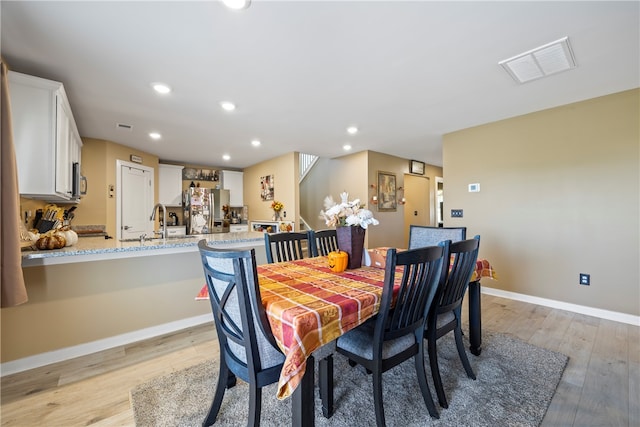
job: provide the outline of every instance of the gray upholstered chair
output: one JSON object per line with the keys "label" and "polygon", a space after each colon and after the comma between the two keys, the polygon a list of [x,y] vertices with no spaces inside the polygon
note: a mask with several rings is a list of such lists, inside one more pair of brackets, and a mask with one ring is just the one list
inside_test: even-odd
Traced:
{"label": "gray upholstered chair", "polygon": [[309,230],[309,241],[312,245],[312,256],[326,256],[330,252],[338,250],[337,236],[336,229],[325,229],[321,230]]}
{"label": "gray upholstered chair", "polygon": [[220,367],[218,381],[213,401],[203,426],[210,426],[215,422],[223,400],[225,389],[235,386],[237,376],[249,384],[250,397],[247,426],[256,426],[260,424],[261,401],[261,388],[278,381],[285,358],[279,349],[272,334],[261,300],[257,277],[255,254],[255,250],[222,250],[207,246],[206,240],[201,240],[198,244],[220,348]]}
{"label": "gray upholstered chair", "polygon": [[466,227],[435,227],[415,225],[410,225],[409,234],[409,241],[408,248],[413,249],[419,247],[431,246],[438,245],[438,243],[446,240],[450,240],[453,242],[466,239]]}
{"label": "gray upholstered chair", "polygon": [[267,262],[269,263],[289,261],[301,259],[308,257],[312,257],[312,246],[308,232],[285,232],[283,233],[265,233],[265,246]]}
{"label": "gray upholstered chair", "polygon": [[436,341],[453,330],[459,357],[468,377],[475,380],[475,375],[466,354],[462,337],[461,321],[462,301],[475,268],[479,250],[480,236],[476,235],[473,239],[455,242],[444,241],[446,251],[451,255],[443,261],[443,271],[434,302],[428,317],[425,337],[428,341],[428,351],[432,376],[440,405],[445,409],[449,406],[445,395],[441,377],[439,372]]}
{"label": "gray upholstered chair", "polygon": [[[435,296],[442,271],[442,260],[445,255],[443,246],[436,246],[398,252],[394,249],[388,250],[386,259],[384,284],[379,313],[376,318],[371,320],[339,337],[336,344],[338,353],[345,355],[352,365],[359,364],[372,373],[376,422],[378,427],[385,426],[382,390],[383,373],[410,358],[414,358],[417,379],[426,405],[431,416],[435,418],[440,418],[428,387],[424,362],[424,332],[427,315]],[[402,271],[393,308],[394,292],[394,281],[397,266]]]}

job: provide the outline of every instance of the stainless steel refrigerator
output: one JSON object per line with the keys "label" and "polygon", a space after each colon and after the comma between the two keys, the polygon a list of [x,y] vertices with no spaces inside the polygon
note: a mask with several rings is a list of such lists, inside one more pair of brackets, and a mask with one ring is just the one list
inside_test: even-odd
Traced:
{"label": "stainless steel refrigerator", "polygon": [[213,189],[198,187],[192,187],[184,191],[183,197],[184,215],[184,219],[186,226],[187,234],[203,234],[229,232],[229,220],[225,218],[225,213],[222,206],[229,206],[230,197],[229,190]]}

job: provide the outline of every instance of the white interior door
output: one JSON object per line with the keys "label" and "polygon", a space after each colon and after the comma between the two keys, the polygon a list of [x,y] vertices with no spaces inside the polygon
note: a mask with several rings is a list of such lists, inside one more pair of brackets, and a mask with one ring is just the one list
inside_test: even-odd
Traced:
{"label": "white interior door", "polygon": [[150,219],[153,207],[154,187],[154,176],[153,169],[144,166],[126,162],[118,161],[118,209],[117,228],[119,232],[119,239],[138,239],[143,233],[152,238],[154,224]]}

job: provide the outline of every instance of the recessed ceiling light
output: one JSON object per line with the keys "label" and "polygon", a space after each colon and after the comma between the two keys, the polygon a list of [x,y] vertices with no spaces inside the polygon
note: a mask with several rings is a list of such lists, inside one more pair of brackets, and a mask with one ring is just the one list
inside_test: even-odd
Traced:
{"label": "recessed ceiling light", "polygon": [[152,86],[155,91],[161,94],[166,94],[171,92],[171,90],[170,86],[166,85],[167,84],[156,82],[158,83],[152,83]]}
{"label": "recessed ceiling light", "polygon": [[223,160],[227,161],[230,160],[231,157],[229,156],[231,155],[225,154],[222,156]]}
{"label": "recessed ceiling light", "polygon": [[257,147],[261,145],[261,141],[256,139],[255,139],[251,141],[251,144],[255,147]]}
{"label": "recessed ceiling light", "polygon": [[347,144],[343,145],[343,150],[348,151],[349,151],[353,148],[352,147],[350,144]]}
{"label": "recessed ceiling light", "polygon": [[234,10],[238,10],[245,9],[249,7],[251,1],[249,0],[222,0],[223,4],[227,7]]}
{"label": "recessed ceiling light", "polygon": [[156,132],[151,132],[150,134],[149,132],[149,137],[155,140],[157,140],[161,138],[161,134]]}
{"label": "recessed ceiling light", "polygon": [[222,101],[224,102],[220,102],[220,106],[226,111],[234,111],[236,107],[234,103],[226,101]]}
{"label": "recessed ceiling light", "polygon": [[347,128],[347,132],[352,135],[358,133],[358,128],[355,126],[351,126]]}

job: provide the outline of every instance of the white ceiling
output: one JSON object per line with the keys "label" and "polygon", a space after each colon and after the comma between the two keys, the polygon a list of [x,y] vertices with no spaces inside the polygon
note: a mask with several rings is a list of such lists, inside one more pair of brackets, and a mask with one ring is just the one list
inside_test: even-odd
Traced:
{"label": "white ceiling", "polygon": [[[350,142],[353,152],[368,149],[442,166],[441,135],[457,130],[639,86],[640,2],[570,2],[298,1],[253,1],[251,7],[242,11],[227,10],[220,2],[56,2],[1,1],[1,54],[11,69],[63,82],[81,135],[113,141],[158,155],[161,159],[205,165],[242,168],[294,150],[326,157],[344,156],[343,145]],[[516,84],[497,62],[547,43],[568,35],[578,68],[522,85]],[[151,91],[150,82],[167,82],[174,91],[163,97]],[[218,105],[223,99],[237,103],[237,111],[225,114]],[[350,137],[345,128],[354,123],[362,132]],[[132,133],[116,129],[116,122],[133,125]],[[151,142],[148,132],[159,131],[163,139]],[[249,142],[256,137],[264,143],[256,150]],[[221,159],[222,153],[232,156],[228,163]]]}

